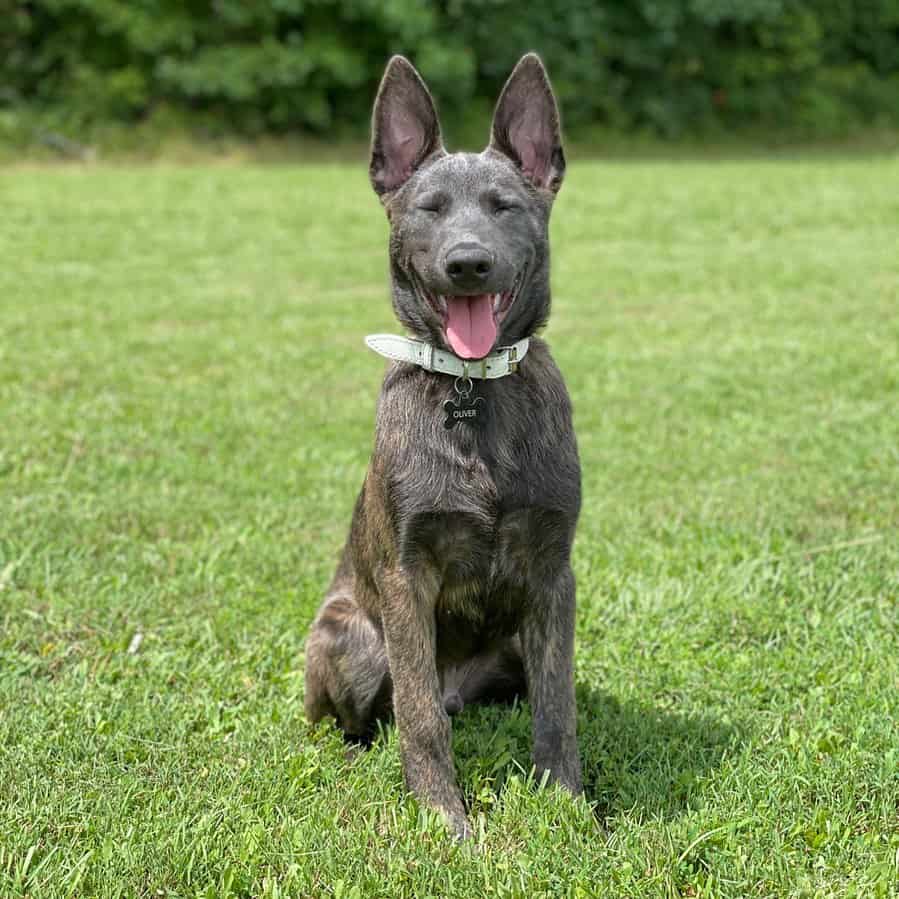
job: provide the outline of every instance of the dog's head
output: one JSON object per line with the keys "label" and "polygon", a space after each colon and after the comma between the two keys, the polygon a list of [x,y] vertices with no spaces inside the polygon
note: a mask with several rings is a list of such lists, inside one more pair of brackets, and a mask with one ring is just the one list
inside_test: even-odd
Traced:
{"label": "dog's head", "polygon": [[550,307],[548,237],[549,214],[565,170],[557,106],[545,69],[535,53],[521,58],[501,93],[494,115],[490,143],[481,154],[445,152],[434,103],[421,77],[406,59],[394,56],[387,67],[374,105],[370,170],[371,183],[385,205],[391,226],[390,253],[394,306],[398,319],[415,335],[447,347],[462,358],[480,359],[495,347],[529,336],[546,321]]}

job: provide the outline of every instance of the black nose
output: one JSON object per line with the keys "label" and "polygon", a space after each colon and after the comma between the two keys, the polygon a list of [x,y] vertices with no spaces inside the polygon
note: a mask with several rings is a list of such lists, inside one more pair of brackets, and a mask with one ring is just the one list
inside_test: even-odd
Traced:
{"label": "black nose", "polygon": [[455,286],[466,288],[473,288],[478,286],[486,280],[491,271],[493,262],[491,253],[484,247],[476,243],[461,243],[454,246],[446,255],[446,273]]}

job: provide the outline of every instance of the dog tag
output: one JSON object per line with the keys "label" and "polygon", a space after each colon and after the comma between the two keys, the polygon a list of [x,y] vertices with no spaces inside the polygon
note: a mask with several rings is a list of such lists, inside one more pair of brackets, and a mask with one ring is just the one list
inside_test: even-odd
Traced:
{"label": "dog tag", "polygon": [[444,425],[445,429],[451,429],[457,424],[461,422],[474,426],[483,425],[487,404],[483,397],[472,397],[467,392],[458,394],[455,400],[450,399],[445,402],[443,407],[446,414]]}

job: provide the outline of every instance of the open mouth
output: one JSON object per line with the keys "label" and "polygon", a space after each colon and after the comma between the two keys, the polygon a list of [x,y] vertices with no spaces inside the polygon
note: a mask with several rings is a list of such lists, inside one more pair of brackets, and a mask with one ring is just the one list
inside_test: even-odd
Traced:
{"label": "open mouth", "polygon": [[458,356],[465,359],[480,359],[489,354],[495,344],[499,328],[517,298],[524,279],[522,270],[517,276],[510,290],[504,292],[466,295],[447,295],[430,293],[419,284],[418,288],[421,294],[442,319],[447,343]]}

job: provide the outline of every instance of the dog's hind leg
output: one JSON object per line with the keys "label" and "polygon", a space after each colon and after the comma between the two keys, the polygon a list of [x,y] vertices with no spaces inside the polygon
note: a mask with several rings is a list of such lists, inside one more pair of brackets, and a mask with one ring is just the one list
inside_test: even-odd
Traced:
{"label": "dog's hind leg", "polygon": [[305,684],[305,712],[308,720],[313,723],[328,715],[332,715],[348,739],[364,741],[371,737],[377,720],[385,718],[390,712],[391,686],[386,651],[382,634],[367,615],[356,605],[349,590],[338,590],[325,600],[312,626],[306,645]]}
{"label": "dog's hind leg", "polygon": [[477,702],[510,702],[519,697],[525,697],[527,692],[524,667],[518,636],[513,636],[486,652],[476,655],[459,665],[446,668],[443,673],[443,698],[445,711],[451,715],[457,714],[466,705]]}

